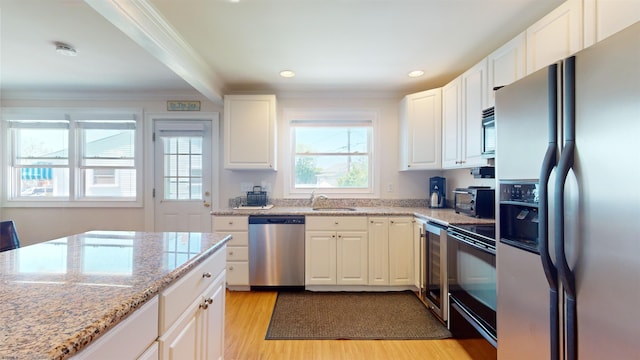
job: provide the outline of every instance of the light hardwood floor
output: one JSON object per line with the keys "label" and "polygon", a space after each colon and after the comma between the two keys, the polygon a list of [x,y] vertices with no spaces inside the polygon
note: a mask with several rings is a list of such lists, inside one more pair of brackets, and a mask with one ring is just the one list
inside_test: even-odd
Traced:
{"label": "light hardwood floor", "polygon": [[483,360],[496,359],[496,349],[483,340],[411,340],[405,341],[383,340],[264,340],[277,294],[277,292],[253,292],[227,291],[225,319],[225,360],[267,359],[344,360],[365,359],[369,360],[406,359],[420,359]]}

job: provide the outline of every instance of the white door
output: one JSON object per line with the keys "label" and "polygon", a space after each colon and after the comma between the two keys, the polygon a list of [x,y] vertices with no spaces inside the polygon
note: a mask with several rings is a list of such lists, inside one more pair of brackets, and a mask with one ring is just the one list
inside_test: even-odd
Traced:
{"label": "white door", "polygon": [[155,231],[176,231],[211,232],[212,219],[210,214],[212,199],[212,121],[206,120],[184,120],[158,120],[154,121],[155,185],[154,189],[155,212]]}

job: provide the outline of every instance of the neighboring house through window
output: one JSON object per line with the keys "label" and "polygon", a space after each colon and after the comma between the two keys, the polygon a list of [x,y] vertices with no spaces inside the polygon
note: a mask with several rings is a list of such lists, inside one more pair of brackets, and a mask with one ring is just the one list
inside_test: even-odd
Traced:
{"label": "neighboring house through window", "polygon": [[9,170],[5,177],[9,186],[8,201],[21,201],[68,202],[87,205],[90,201],[133,202],[141,204],[140,187],[141,157],[141,133],[139,124],[141,117],[141,110],[84,109],[72,110],[26,109],[5,109],[3,116],[7,130],[10,148],[4,148],[9,152],[5,158]]}
{"label": "neighboring house through window", "polygon": [[290,195],[307,194],[316,189],[320,192],[347,196],[357,194],[374,194],[374,161],[373,140],[377,113],[370,111],[321,111],[305,110],[303,111],[285,111],[285,117],[290,128],[290,139],[292,152],[288,191]]}

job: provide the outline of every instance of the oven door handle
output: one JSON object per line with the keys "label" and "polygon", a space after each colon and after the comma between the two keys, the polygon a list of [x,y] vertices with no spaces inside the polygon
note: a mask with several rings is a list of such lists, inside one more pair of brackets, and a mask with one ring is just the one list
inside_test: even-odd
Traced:
{"label": "oven door handle", "polygon": [[480,245],[472,241],[470,241],[460,236],[449,233],[449,236],[454,239],[481,251],[485,253],[491,254],[495,256],[496,252],[495,248],[492,248]]}

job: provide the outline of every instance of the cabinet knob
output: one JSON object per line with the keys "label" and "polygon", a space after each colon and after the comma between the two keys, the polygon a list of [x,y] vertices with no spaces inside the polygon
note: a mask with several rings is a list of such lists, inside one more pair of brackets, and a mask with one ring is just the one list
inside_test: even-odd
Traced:
{"label": "cabinet knob", "polygon": [[208,299],[204,299],[203,303],[199,305],[200,308],[205,310],[208,309],[208,306],[213,303],[213,299],[209,298]]}
{"label": "cabinet knob", "polygon": [[203,278],[211,278],[212,276],[213,275],[209,272],[204,272],[202,275]]}
{"label": "cabinet knob", "polygon": [[233,225],[233,221],[229,221],[228,223],[229,225]]}
{"label": "cabinet knob", "polygon": [[229,266],[228,268],[231,272],[232,270],[233,272],[234,268],[233,266]]}
{"label": "cabinet knob", "polygon": [[229,255],[233,255],[234,252],[233,251],[229,251]]}
{"label": "cabinet knob", "polygon": [[337,221],[334,222],[335,225],[339,225],[339,222]]}

